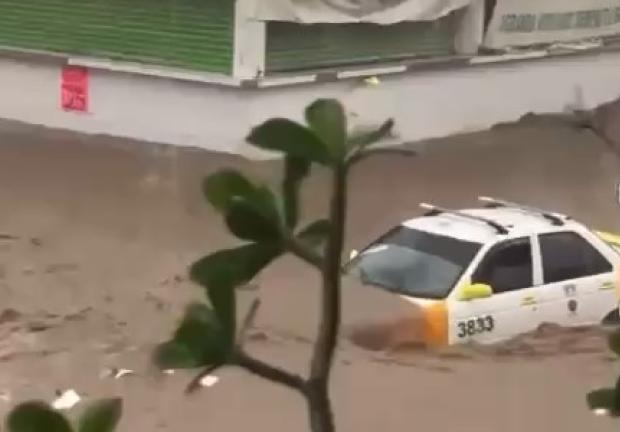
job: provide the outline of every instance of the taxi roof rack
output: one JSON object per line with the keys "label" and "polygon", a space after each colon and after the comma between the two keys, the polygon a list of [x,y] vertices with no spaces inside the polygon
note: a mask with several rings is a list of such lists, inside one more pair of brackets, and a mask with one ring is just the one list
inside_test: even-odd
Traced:
{"label": "taxi roof rack", "polygon": [[543,217],[549,221],[555,226],[563,226],[566,222],[562,219],[562,215],[555,214],[535,207],[520,204],[504,200],[494,198],[486,196],[479,196],[477,200],[487,203],[487,207],[497,208],[498,207],[502,207],[515,208],[529,213],[533,213],[538,214]]}
{"label": "taxi roof rack", "polygon": [[420,203],[420,207],[429,211],[425,214],[428,216],[435,215],[442,213],[450,214],[474,221],[484,223],[496,230],[497,233],[503,235],[508,234],[508,229],[500,224],[493,220],[478,216],[472,215],[455,210],[447,209],[436,206],[431,204],[425,203]]}

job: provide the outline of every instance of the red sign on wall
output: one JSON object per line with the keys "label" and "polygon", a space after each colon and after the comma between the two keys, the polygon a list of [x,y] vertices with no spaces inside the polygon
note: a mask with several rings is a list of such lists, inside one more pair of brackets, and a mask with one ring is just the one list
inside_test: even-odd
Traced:
{"label": "red sign on wall", "polygon": [[62,68],[61,79],[61,108],[68,111],[73,111],[86,112],[88,108],[88,71],[86,68],[77,66],[66,66]]}

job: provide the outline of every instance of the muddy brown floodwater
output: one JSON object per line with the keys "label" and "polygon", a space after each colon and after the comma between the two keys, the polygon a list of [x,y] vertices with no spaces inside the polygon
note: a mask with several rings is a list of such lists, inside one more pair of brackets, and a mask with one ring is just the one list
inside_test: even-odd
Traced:
{"label": "muddy brown floodwater", "polygon": [[[102,137],[90,137],[0,121],[0,415],[4,415],[13,402],[27,398],[53,399],[57,390],[73,388],[85,399],[116,394],[124,397],[126,410],[121,431],[306,431],[305,404],[297,395],[235,369],[221,370],[219,383],[188,398],[182,392],[191,374],[163,375],[148,363],[153,345],[167,336],[186,302],[203,294],[186,280],[185,267],[200,255],[231,243],[218,217],[200,199],[200,180],[215,169],[233,165],[274,182],[278,178],[277,163],[254,163],[198,150],[171,148]],[[611,383],[619,371],[599,329],[562,329],[546,325],[538,331],[493,347],[468,347],[430,352],[414,344],[404,344],[385,351],[380,330],[361,343],[343,333],[333,376],[333,395],[339,431],[403,431],[407,430],[477,432],[615,431],[620,425],[606,418],[593,417],[586,408],[584,395],[590,389]],[[578,131],[560,123],[538,122],[499,127],[491,131],[417,144],[423,153],[418,159],[376,158],[358,166],[352,174],[347,249],[360,247],[397,222],[421,213],[417,203],[425,201],[452,207],[475,205],[477,194],[493,195],[565,212],[597,228],[620,230],[620,211],[614,201],[614,184],[620,177],[619,162],[590,131]],[[244,306],[256,294],[264,300],[248,348],[259,357],[304,373],[316,325],[318,276],[293,258],[284,257],[257,278],[257,289],[240,293]],[[344,298],[345,331],[351,324],[394,316],[394,297],[346,287]],[[323,214],[327,203],[325,172],[316,170],[304,191],[304,213],[308,220]],[[116,379],[103,376],[106,368],[132,368],[136,373]]]}

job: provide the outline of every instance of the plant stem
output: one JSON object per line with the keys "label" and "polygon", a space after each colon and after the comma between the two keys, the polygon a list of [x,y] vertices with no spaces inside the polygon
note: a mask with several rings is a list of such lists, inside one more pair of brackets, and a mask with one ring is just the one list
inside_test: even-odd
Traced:
{"label": "plant stem", "polygon": [[329,391],[328,384],[335,351],[340,324],[341,294],[341,264],[345,230],[346,208],[346,181],[347,169],[344,163],[335,168],[333,175],[333,190],[330,205],[330,231],[326,249],[323,271],[322,308],[322,314],[316,342],[310,367],[310,375],[307,385],[307,395],[309,407],[311,430],[315,432],[334,432],[334,421],[329,398]]}
{"label": "plant stem", "polygon": [[251,356],[241,349],[238,349],[234,357],[234,363],[251,373],[260,377],[296,390],[305,395],[306,383],[303,378],[299,376],[274,366],[268,364]]}
{"label": "plant stem", "polygon": [[334,418],[330,400],[329,398],[328,383],[322,380],[312,381],[308,382],[308,386],[306,392],[306,398],[308,403],[310,426],[312,432],[335,432]]}
{"label": "plant stem", "polygon": [[238,343],[237,341],[238,346],[243,346],[249,329],[253,326],[255,318],[261,303],[259,298],[256,298],[252,303],[244,320],[240,329],[238,337]]}
{"label": "plant stem", "polygon": [[255,299],[251,306],[245,318],[238,337],[238,344],[235,349],[233,362],[239,366],[256,375],[294,389],[304,394],[306,383],[303,378],[287,371],[263,362],[251,356],[243,350],[243,344],[245,341],[246,335],[253,323],[260,306],[260,299]]}
{"label": "plant stem", "polygon": [[413,157],[417,156],[417,154],[414,150],[402,148],[393,148],[390,147],[386,148],[381,148],[369,149],[358,152],[350,157],[348,161],[348,165],[351,166],[358,163],[367,158],[375,156],[386,155],[396,155],[400,156]]}

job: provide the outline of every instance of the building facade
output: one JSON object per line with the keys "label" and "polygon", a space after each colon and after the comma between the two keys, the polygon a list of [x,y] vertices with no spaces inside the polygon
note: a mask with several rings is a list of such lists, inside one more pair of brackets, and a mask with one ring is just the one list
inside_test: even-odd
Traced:
{"label": "building facade", "polygon": [[[249,127],[273,115],[299,117],[304,106],[317,96],[338,97],[346,103],[355,122],[376,123],[389,116],[395,118],[400,141],[416,140],[485,128],[499,121],[510,121],[529,111],[559,111],[576,104],[582,109],[618,97],[620,84],[616,78],[620,57],[616,52],[615,35],[620,33],[620,0],[588,0],[560,6],[540,0],[425,0],[428,7],[415,9],[411,0],[400,0],[394,7],[417,19],[395,20],[389,11],[338,15],[334,0],[307,0],[312,8],[296,10],[295,2],[282,0],[271,9],[259,6],[256,0],[0,0],[0,117],[90,133],[99,133],[260,157],[242,142]],[[328,12],[313,15],[309,14],[322,8]],[[440,13],[434,3],[444,5]]]}

